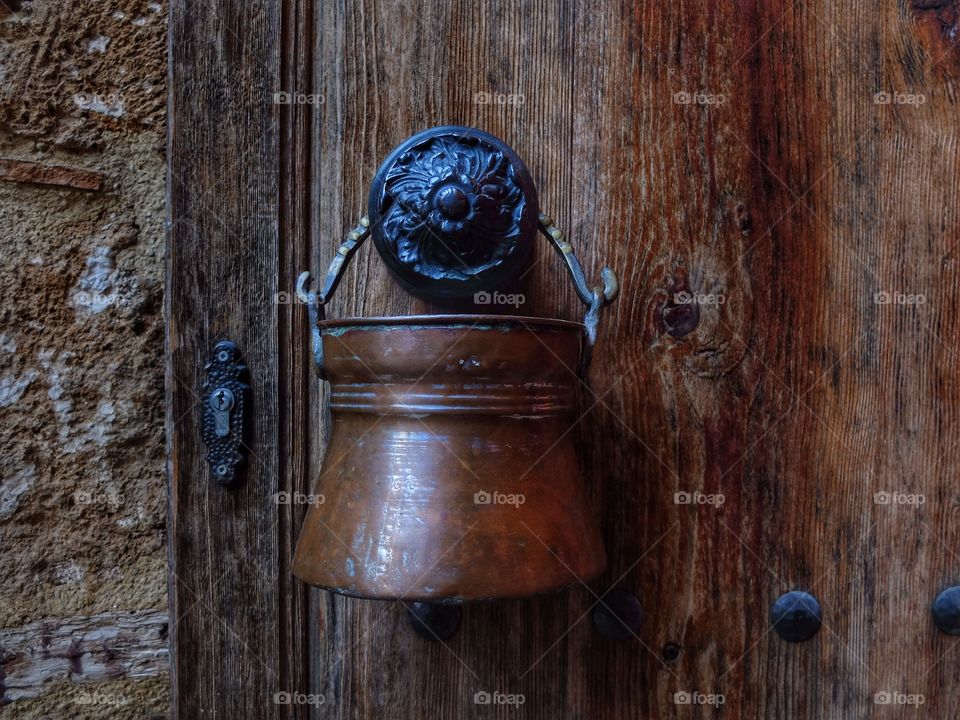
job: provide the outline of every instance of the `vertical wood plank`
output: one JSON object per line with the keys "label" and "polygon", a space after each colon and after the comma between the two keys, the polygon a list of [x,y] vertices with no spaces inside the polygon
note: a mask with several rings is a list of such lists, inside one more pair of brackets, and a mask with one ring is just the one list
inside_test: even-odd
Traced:
{"label": "vertical wood plank", "polygon": [[[314,474],[313,437],[320,425],[311,396],[315,383],[306,315],[295,299],[295,281],[312,258],[313,228],[311,213],[312,146],[310,129],[313,101],[280,105],[279,163],[281,184],[280,209],[281,257],[279,319],[279,347],[281,402],[279,447],[281,474],[292,497],[304,496],[309,492]],[[310,637],[317,632],[316,612],[311,611],[306,586],[292,575],[290,565],[307,507],[303,502],[280,504],[279,553],[280,618],[282,677],[286,683],[285,692],[310,694]],[[313,86],[313,46],[316,26],[309,20],[314,12],[312,0],[284,0],[282,4],[281,81],[283,91],[295,98]],[[312,704],[308,701],[274,709],[277,713],[288,712],[290,717],[308,717]]]}
{"label": "vertical wood plank", "polygon": [[[303,185],[307,167],[297,133],[303,122],[301,110],[275,103],[274,94],[291,88],[309,68],[296,55],[313,29],[295,17],[299,2],[243,3],[224,1],[205,4],[172,2],[170,16],[170,58],[169,217],[167,295],[167,353],[172,699],[174,717],[267,718],[305,716],[306,706],[277,704],[277,693],[303,692],[307,685],[306,594],[287,570],[303,508],[277,501],[277,494],[306,488],[307,369],[299,309],[288,301],[295,274],[307,256]],[[238,343],[250,372],[251,395],[247,463],[235,488],[219,488],[208,471],[199,432],[203,367],[215,342],[224,337]]]}
{"label": "vertical wood plank", "polygon": [[[483,128],[506,140],[525,158],[541,190],[558,186],[553,197],[564,198],[577,181],[568,176],[569,156],[561,166],[541,147],[545,138],[568,142],[573,127],[562,103],[570,102],[571,17],[567,8],[529,3],[450,4],[438,2],[396,3],[378,1],[323,5],[318,26],[318,90],[325,98],[316,117],[316,222],[320,232],[314,267],[325,267],[344,233],[366,209],[367,190],[379,163],[394,146],[416,131],[439,124],[463,124]],[[525,711],[537,717],[563,717],[567,703],[567,658],[550,650],[584,609],[590,594],[580,587],[571,593],[523,601],[466,607],[461,631],[446,644],[430,644],[411,633],[401,603],[357,601],[312,590],[321,611],[321,640],[314,653],[315,691],[326,697],[317,717],[358,718],[376,717],[409,718],[478,717],[492,709],[473,702],[476,692],[525,693]],[[329,316],[410,314],[430,309],[395,286],[371,246],[356,256],[329,310]],[[544,246],[537,250],[537,269],[530,273],[524,312],[576,317],[580,315],[553,251]],[[545,653],[551,659],[543,671],[524,674]],[[540,53],[543,62],[529,63],[530,52]]]}

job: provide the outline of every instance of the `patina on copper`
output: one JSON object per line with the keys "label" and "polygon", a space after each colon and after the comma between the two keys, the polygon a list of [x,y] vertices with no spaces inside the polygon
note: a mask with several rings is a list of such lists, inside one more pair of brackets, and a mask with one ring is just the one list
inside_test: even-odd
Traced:
{"label": "patina on copper", "polygon": [[[604,267],[602,286],[590,287],[570,244],[539,210],[530,175],[512,150],[496,138],[469,128],[443,127],[415,135],[391,154],[378,172],[370,197],[372,223],[366,216],[341,245],[319,292],[310,291],[310,273],[301,274],[297,293],[309,310],[316,370],[330,384],[331,436],[294,558],[294,574],[311,584],[352,596],[440,602],[522,597],[590,580],[603,571],[607,558],[587,501],[571,430],[577,421],[576,390],[589,359],[601,308],[613,301],[619,289],[614,272]],[[584,323],[497,315],[448,315],[326,320],[323,312],[353,255],[370,234],[396,279],[417,295],[439,301],[497,289],[523,268],[538,228],[562,257],[580,298],[588,307]]]}

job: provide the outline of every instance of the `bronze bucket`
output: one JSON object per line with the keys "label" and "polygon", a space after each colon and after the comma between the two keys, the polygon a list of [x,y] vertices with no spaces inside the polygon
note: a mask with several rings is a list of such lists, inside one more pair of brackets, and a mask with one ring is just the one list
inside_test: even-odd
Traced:
{"label": "bronze bucket", "polygon": [[[590,290],[569,244],[538,208],[535,190],[521,161],[504,143],[478,130],[444,126],[407,139],[384,163],[371,190],[371,212],[343,243],[320,294],[309,290],[309,273],[301,275],[297,291],[310,313],[317,370],[330,384],[331,433],[319,476],[296,550],[293,572],[305,582],[351,596],[437,603],[530,596],[593,579],[605,569],[606,558],[598,528],[590,513],[574,442],[577,390],[594,341],[599,310],[617,296],[616,276],[604,268],[604,287]],[[529,248],[504,253],[502,245],[528,243],[539,228],[563,257],[580,296],[589,306],[585,323],[505,315],[464,314],[325,320],[322,312],[354,251],[372,233],[381,255],[407,289],[437,302],[494,290],[527,261]],[[431,236],[420,240],[419,263],[410,263],[402,249],[417,246],[414,218]],[[424,262],[423,242],[438,242],[446,247]],[[443,221],[468,219],[465,233]],[[482,202],[479,188],[506,203]],[[451,258],[474,266],[450,270]],[[480,242],[495,249],[470,254]],[[491,251],[503,262],[487,262]],[[417,163],[429,169],[418,174]]]}

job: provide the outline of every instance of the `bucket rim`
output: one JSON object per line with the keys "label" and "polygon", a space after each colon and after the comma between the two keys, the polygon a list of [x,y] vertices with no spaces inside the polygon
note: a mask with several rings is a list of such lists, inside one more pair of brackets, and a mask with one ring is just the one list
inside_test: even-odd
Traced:
{"label": "bucket rim", "polygon": [[424,315],[390,316],[339,318],[319,321],[316,326],[321,329],[334,328],[361,328],[370,326],[387,328],[394,327],[425,326],[433,328],[475,326],[474,329],[481,330],[489,329],[489,326],[501,327],[506,325],[530,329],[556,329],[585,332],[585,325],[579,322],[559,319],[524,316],[476,314],[428,314]]}

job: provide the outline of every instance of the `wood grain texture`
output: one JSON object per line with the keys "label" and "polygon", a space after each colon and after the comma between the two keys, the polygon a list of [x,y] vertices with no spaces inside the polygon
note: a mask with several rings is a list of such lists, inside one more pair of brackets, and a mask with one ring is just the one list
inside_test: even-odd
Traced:
{"label": "wood grain texture", "polygon": [[[304,69],[296,56],[300,31],[293,12],[297,4],[221,2],[203,5],[174,1],[170,17],[169,227],[167,293],[167,355],[172,691],[174,717],[270,718],[302,715],[304,710],[276,702],[276,694],[303,691],[306,686],[306,593],[291,577],[287,566],[302,512],[295,505],[276,501],[279,493],[302,490],[304,452],[300,449],[306,393],[302,331],[282,281],[304,262],[303,230],[296,202],[303,194],[289,191],[303,183],[302,146],[289,143],[297,119],[273,98]],[[213,481],[205,462],[199,427],[203,367],[215,342],[224,338],[236,342],[250,371],[251,400],[247,464],[236,487],[222,488]],[[302,239],[291,245],[291,233]]]}
{"label": "wood grain texture", "polygon": [[[957,302],[958,174],[954,3],[835,6],[826,2],[714,2],[693,8],[652,3],[401,3],[366,1],[318,6],[315,90],[324,100],[314,114],[314,221],[319,240],[312,265],[324,268],[342,234],[365,209],[366,189],[381,158],[404,137],[431,125],[460,122],[487,130],[513,144],[535,175],[544,209],[568,232],[592,278],[606,262],[620,272],[624,293],[605,318],[577,433],[612,564],[603,579],[566,595],[466,608],[462,629],[446,646],[426,644],[408,633],[400,606],[312,594],[321,612],[320,642],[314,653],[314,686],[327,700],[318,717],[485,717],[492,709],[472,703],[477,690],[525,694],[522,715],[536,718],[715,717],[714,707],[676,704],[675,692],[723,693],[721,716],[744,718],[869,718],[903,711],[874,704],[876,692],[923,694],[925,717],[953,717],[959,700],[947,683],[960,662],[951,640],[936,633],[928,617],[929,603],[942,587],[960,580],[952,478],[958,466]],[[369,247],[357,257],[330,310],[333,316],[402,314],[427,309],[400,292]],[[618,645],[593,633],[588,613],[597,596],[612,585],[638,593],[647,614],[638,638]],[[824,605],[825,627],[810,643],[789,646],[770,631],[769,606],[782,592],[809,589]],[[576,319],[581,310],[552,253],[543,246],[527,279],[525,312]],[[876,503],[879,492],[924,493],[924,506]],[[724,495],[723,505],[677,505],[676,492]],[[877,293],[924,294],[923,305],[878,304]],[[712,295],[723,300],[693,307],[677,301],[680,293]],[[663,659],[669,644],[682,649],[676,661]],[[892,94],[924,95],[922,105]]]}
{"label": "wood grain texture", "polygon": [[[896,718],[913,708],[878,705],[875,694],[923,695],[923,717],[952,718],[960,708],[955,684],[960,648],[933,628],[927,608],[940,589],[960,582],[955,477],[959,468],[958,281],[960,158],[957,143],[957,6],[952,0],[836,5],[823,0],[719,1],[692,7],[649,2],[335,2],[173,6],[169,369],[175,697],[182,716],[269,717],[283,713],[329,718],[750,718]],[[272,298],[291,289],[300,268],[325,269],[345,231],[366,211],[367,188],[381,159],[404,138],[426,127],[450,123],[477,126],[511,143],[532,170],[544,209],[569,234],[591,279],[607,263],[620,273],[623,294],[605,315],[576,433],[610,559],[606,575],[567,594],[465,607],[462,628],[447,644],[427,643],[410,633],[400,603],[351,600],[304,588],[289,578],[289,557],[303,509],[272,505],[272,492],[307,489],[324,447],[325,390],[305,369],[304,312]],[[196,440],[195,390],[205,350],[222,334],[240,343],[254,374],[256,457],[246,484],[227,492],[209,485]],[[432,309],[399,290],[370,246],[354,259],[328,315],[399,315]],[[526,279],[524,313],[575,319],[583,312],[553,252],[543,244]],[[769,628],[769,605],[789,589],[808,589],[824,606],[824,627],[810,643],[787,645]],[[599,595],[613,586],[640,596],[646,616],[637,637],[617,644],[596,634],[588,616]],[[324,700],[311,705],[270,707],[272,692],[302,689]],[[265,97],[279,90],[316,95],[312,104],[275,107]],[[523,707],[477,705],[482,691],[524,695]],[[677,704],[677,693],[723,694],[724,706]],[[722,504],[677,503],[694,493],[723,498]]]}
{"label": "wood grain texture", "polygon": [[133,613],[101,613],[96,615],[42,620],[20,627],[0,631],[0,696],[11,702],[41,696],[63,679],[78,684],[101,682],[120,678],[141,679],[161,676],[168,672],[168,631],[169,617],[166,611],[145,611]]}

